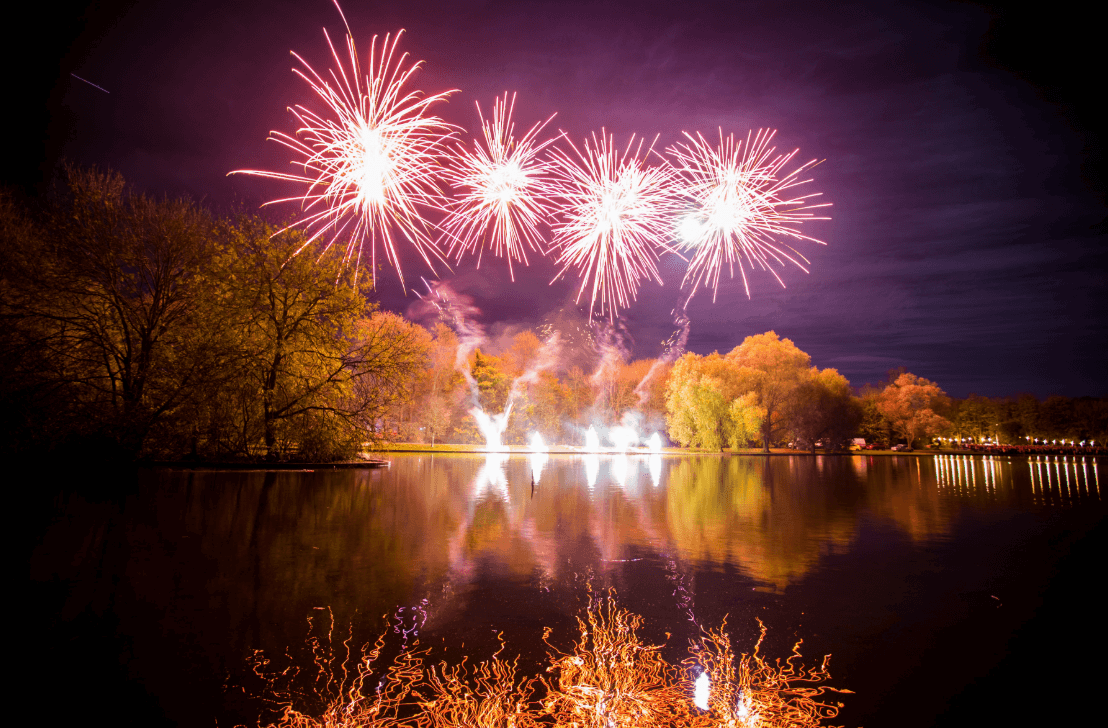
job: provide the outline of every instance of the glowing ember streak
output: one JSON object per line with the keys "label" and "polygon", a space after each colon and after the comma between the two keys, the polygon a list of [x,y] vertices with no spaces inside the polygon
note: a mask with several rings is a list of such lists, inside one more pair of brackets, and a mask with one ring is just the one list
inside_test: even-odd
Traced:
{"label": "glowing ember streak", "polygon": [[817,163],[813,160],[787,173],[781,173],[798,152],[775,156],[775,147],[769,146],[775,132],[762,130],[736,143],[733,135],[723,137],[721,129],[719,147],[712,147],[699,132],[695,137],[685,132],[688,142],[668,147],[667,152],[675,159],[681,182],[682,194],[695,208],[678,223],[677,232],[682,249],[694,252],[681,286],[691,286],[690,298],[700,286],[713,288],[713,302],[718,291],[720,273],[725,266],[733,279],[736,264],[740,271],[748,298],[750,294],[745,265],[770,271],[783,287],[784,283],[773,266],[791,262],[806,271],[807,259],[788,243],[777,242],[779,237],[823,243],[798,231],[797,226],[804,221],[830,219],[814,216],[811,211],[829,204],[812,205],[808,201],[820,193],[792,197],[794,188],[811,181],[799,177]]}
{"label": "glowing ember streak", "polygon": [[660,453],[662,450],[662,443],[660,434],[656,432],[646,441],[646,446],[651,453]]}
{"label": "glowing ember streak", "polygon": [[627,308],[636,297],[640,279],[652,278],[661,284],[656,262],[660,252],[671,251],[668,241],[671,226],[670,219],[677,209],[673,183],[675,174],[668,165],[648,166],[642,156],[642,139],[636,146],[634,135],[622,153],[614,145],[614,138],[602,130],[599,139],[595,134],[583,144],[583,152],[570,142],[574,157],[557,147],[552,151],[555,195],[565,202],[556,212],[552,248],[560,251],[557,261],[561,268],[555,281],[573,267],[579,271],[581,282],[576,299],[577,303],[591,285],[590,316],[596,308],[614,318],[619,308]]}
{"label": "glowing ember streak", "polygon": [[534,687],[533,680],[517,680],[517,665],[515,660],[509,662],[494,655],[491,660],[468,669],[465,663],[452,666],[441,664],[428,669],[427,683],[430,697],[420,702],[421,716],[416,725],[428,728],[482,728],[486,726],[500,726],[515,728],[539,728],[540,724],[528,712]]}
{"label": "glowing ember streak", "polygon": [[[819,668],[801,667],[796,646],[788,659],[767,662],[758,652],[766,633],[764,627],[752,654],[734,655],[724,629],[703,632],[681,670],[662,658],[662,646],[643,643],[638,634],[644,619],[617,606],[613,592],[597,597],[590,592],[589,607],[578,619],[579,637],[565,653],[551,643],[551,628],[543,632],[549,663],[544,675],[526,679],[518,672],[518,659],[503,659],[504,642],[488,661],[474,664],[464,652],[460,661],[431,663],[429,649],[405,643],[392,665],[377,667],[388,633],[359,651],[352,649],[353,630],[340,642],[335,639],[333,618],[314,621],[305,646],[307,663],[278,669],[258,650],[252,660],[255,674],[264,681],[266,698],[277,717],[270,728],[539,728],[543,726],[576,726],[580,728],[754,728],[814,728],[835,717],[842,704],[825,702],[828,692],[850,692],[825,686],[827,657]],[[691,697],[688,688],[689,668],[698,671]]]}
{"label": "glowing ember streak", "polygon": [[408,63],[408,55],[395,53],[403,30],[378,44],[378,35],[372,39],[367,68],[362,72],[352,36],[346,34],[347,67],[325,30],[335,66],[323,77],[296,53],[292,53],[305,70],[294,69],[322,101],[324,109],[320,114],[300,105],[290,108],[302,126],[292,135],[274,131],[270,137],[301,157],[294,163],[304,171],[301,175],[248,169],[235,172],[294,182],[307,188],[300,195],[267,203],[298,202],[303,212],[298,223],[312,232],[304,246],[322,238],[326,240],[325,251],[341,238],[346,240],[344,260],[360,265],[365,244],[369,245],[375,283],[378,242],[404,286],[404,278],[396,245],[398,240],[408,240],[433,270],[432,257],[443,259],[435,241],[428,234],[429,225],[416,208],[446,209],[436,178],[456,127],[429,113],[430,106],[447,98],[454,90],[428,96],[404,87],[422,62]]}
{"label": "glowing ember streak", "polygon": [[632,428],[621,426],[614,426],[609,431],[609,439],[613,444],[615,450],[621,452],[625,452],[640,439],[638,433]]}
{"label": "glowing ember streak", "polygon": [[501,439],[510,415],[511,405],[509,404],[505,412],[491,416],[478,407],[474,407],[469,411],[476,421],[479,429],[486,440],[485,451],[490,452],[500,452],[509,451],[508,447],[502,444]]}
{"label": "glowing ember streak", "polygon": [[830,655],[817,667],[807,668],[800,664],[800,641],[794,645],[791,656],[783,661],[767,662],[759,652],[767,630],[762,624],[758,640],[751,654],[734,655],[724,624],[717,630],[705,630],[694,647],[694,656],[686,660],[703,670],[701,677],[706,677],[705,706],[700,703],[698,689],[696,705],[712,712],[713,725],[740,726],[820,726],[825,719],[834,718],[843,704],[824,702],[826,692],[851,693],[821,684],[830,677],[827,668]]}
{"label": "glowing ember streak", "polygon": [[601,448],[600,443],[600,439],[594,427],[590,426],[589,430],[585,433],[585,451],[593,453],[599,452]]}
{"label": "glowing ember streak", "polygon": [[484,147],[476,142],[472,151],[459,144],[454,161],[443,174],[460,195],[450,206],[450,214],[442,226],[451,243],[448,254],[460,260],[466,252],[477,252],[479,268],[486,240],[495,256],[507,258],[511,277],[514,282],[513,259],[527,265],[527,247],[541,254],[545,253],[542,238],[537,227],[551,212],[548,178],[552,165],[538,156],[554,139],[538,142],[537,136],[553,117],[535,125],[521,138],[515,139],[512,118],[515,95],[509,101],[507,93],[495,102],[492,120],[485,119],[478,108],[484,139]]}
{"label": "glowing ember streak", "polygon": [[551,661],[559,674],[556,683],[543,680],[548,690],[542,709],[552,716],[556,725],[601,728],[632,726],[679,726],[687,713],[687,699],[672,681],[672,668],[660,657],[660,646],[644,644],[636,634],[642,624],[642,618],[616,606],[609,596],[590,606],[584,619],[578,618],[580,638],[568,653],[563,653],[552,647]]}

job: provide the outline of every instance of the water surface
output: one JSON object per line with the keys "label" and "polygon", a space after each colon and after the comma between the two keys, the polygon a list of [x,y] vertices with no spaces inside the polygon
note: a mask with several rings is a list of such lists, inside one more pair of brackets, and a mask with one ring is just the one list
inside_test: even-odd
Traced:
{"label": "water surface", "polygon": [[325,615],[359,642],[383,632],[486,660],[501,638],[526,670],[542,666],[544,627],[568,640],[587,591],[613,587],[626,607],[646,617],[645,637],[667,644],[667,655],[679,661],[699,626],[716,626],[724,619],[738,649],[752,647],[761,621],[768,627],[767,651],[784,656],[798,638],[809,662],[831,653],[832,684],[854,690],[837,722],[848,725],[932,725],[953,722],[985,707],[993,719],[1045,719],[1089,699],[1094,680],[1076,667],[1083,653],[1100,651],[1098,591],[1106,542],[1100,480],[1107,462],[1090,458],[803,456],[552,456],[543,464],[524,456],[396,455],[387,471],[223,472],[148,470],[107,479],[117,487],[86,488],[93,476],[72,474],[32,511],[37,532],[30,561],[30,698],[50,704],[60,719],[102,713],[149,724],[206,725],[256,722],[260,705],[245,696],[246,658],[259,648],[276,657],[304,642],[308,618]]}

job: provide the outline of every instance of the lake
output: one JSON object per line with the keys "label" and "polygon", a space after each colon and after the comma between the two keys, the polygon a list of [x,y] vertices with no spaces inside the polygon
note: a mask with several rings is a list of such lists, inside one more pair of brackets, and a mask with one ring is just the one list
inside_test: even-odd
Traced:
{"label": "lake", "polygon": [[544,629],[551,628],[551,643],[575,639],[575,619],[590,594],[613,588],[621,605],[645,618],[641,634],[677,663],[700,628],[725,625],[737,650],[750,650],[765,624],[764,654],[784,658],[797,640],[808,665],[831,653],[831,685],[849,690],[836,725],[925,726],[983,718],[1027,724],[1093,710],[1099,680],[1083,663],[1103,655],[1100,597],[1106,540],[1102,481],[1108,461],[1082,457],[552,455],[542,464],[526,456],[397,454],[388,469],[303,472],[143,470],[122,474],[80,472],[25,480],[37,496],[17,518],[32,523],[26,600],[13,627],[28,645],[16,651],[27,671],[17,696],[38,705],[48,723],[95,717],[151,725],[253,725],[266,706],[249,693],[258,690],[247,661],[259,649],[277,665],[309,660],[305,640],[333,628],[332,643],[367,643],[383,633],[398,647],[415,642],[474,660],[487,659],[503,642],[505,654],[520,655],[520,670],[537,672],[545,663]]}

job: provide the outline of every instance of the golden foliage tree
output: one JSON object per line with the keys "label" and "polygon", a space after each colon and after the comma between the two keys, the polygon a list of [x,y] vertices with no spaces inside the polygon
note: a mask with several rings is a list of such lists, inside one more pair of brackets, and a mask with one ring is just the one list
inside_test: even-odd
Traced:
{"label": "golden foliage tree", "polygon": [[877,401],[878,408],[883,416],[887,418],[894,430],[907,441],[909,448],[921,438],[930,437],[951,427],[951,423],[935,411],[946,406],[948,401],[945,393],[933,382],[909,373],[903,373],[883,390]]}

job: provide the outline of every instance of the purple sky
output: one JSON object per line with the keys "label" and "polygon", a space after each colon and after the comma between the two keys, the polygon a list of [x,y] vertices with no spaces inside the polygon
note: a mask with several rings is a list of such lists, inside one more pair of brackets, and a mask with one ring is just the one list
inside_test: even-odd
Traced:
{"label": "purple sky", "polygon": [[[623,142],[632,132],[672,144],[684,130],[743,134],[758,127],[776,127],[778,148],[821,160],[811,186],[832,203],[831,221],[810,223],[805,231],[828,244],[797,246],[812,261],[810,274],[787,268],[783,291],[768,274],[755,275],[749,301],[739,280],[723,282],[717,301],[699,293],[690,306],[692,351],[729,350],[749,335],[773,329],[809,353],[819,367],[836,367],[856,385],[879,380],[896,365],[936,381],[951,394],[1106,395],[1105,198],[1101,114],[1093,111],[1103,85],[1093,25],[1055,3],[1053,13],[1002,14],[966,3],[613,2],[346,2],[343,8],[364,54],[372,34],[407,29],[402,48],[426,62],[414,84],[428,92],[461,89],[438,113],[473,130],[476,100],[486,109],[503,90],[518,92],[517,121],[526,126],[550,115],[575,141],[604,126]],[[18,148],[5,166],[4,183],[36,187],[60,157],[115,168],[139,189],[158,194],[188,194],[222,210],[240,204],[250,209],[289,190],[259,178],[225,176],[233,168],[290,169],[285,148],[265,140],[270,129],[293,131],[288,105],[315,101],[306,85],[291,73],[294,49],[320,70],[329,64],[322,28],[341,39],[342,19],[328,0],[237,3],[151,0],[143,3],[101,3],[69,10],[45,4],[24,28],[37,48],[6,63],[27,113],[9,114]],[[478,272],[470,259],[455,267],[454,287],[474,297],[487,328],[538,323],[564,305],[574,291],[568,282],[547,286],[556,271],[552,260],[540,260],[510,283],[505,267],[487,259]],[[624,316],[637,356],[656,356],[672,328],[670,312],[679,299],[681,260],[663,258],[664,287],[647,283]],[[401,312],[414,300],[388,272],[378,280],[380,302]],[[414,259],[404,269],[410,281],[428,273]]]}

